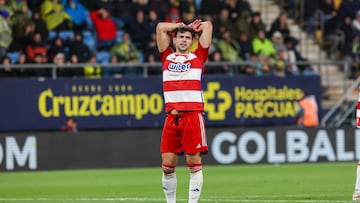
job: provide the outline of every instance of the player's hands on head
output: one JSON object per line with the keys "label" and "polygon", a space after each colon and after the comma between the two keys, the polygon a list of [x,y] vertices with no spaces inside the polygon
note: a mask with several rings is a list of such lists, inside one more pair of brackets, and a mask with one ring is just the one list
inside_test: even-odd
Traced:
{"label": "player's hands on head", "polygon": [[202,21],[203,20],[197,19],[195,20],[191,23],[187,25],[192,28],[192,30],[193,28],[195,32],[200,32],[200,28]]}

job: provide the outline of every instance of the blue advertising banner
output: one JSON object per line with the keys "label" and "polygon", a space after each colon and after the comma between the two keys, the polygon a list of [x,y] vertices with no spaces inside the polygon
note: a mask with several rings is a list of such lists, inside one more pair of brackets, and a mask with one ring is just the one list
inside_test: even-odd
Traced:
{"label": "blue advertising banner", "polygon": [[[47,80],[42,81],[18,79],[0,80],[0,89],[1,95],[0,106],[1,110],[0,119],[0,131],[49,130],[59,130],[66,117],[76,117],[80,130],[101,129],[146,128],[161,127],[165,117],[162,90],[162,79],[155,77],[149,78],[94,79],[69,79]],[[226,126],[290,124],[294,124],[297,102],[301,96],[301,89],[307,89],[316,96],[319,104],[321,103],[320,99],[321,89],[320,78],[315,76],[277,77],[273,76],[263,77],[245,77],[206,76],[203,81],[205,108],[205,116],[208,126]]]}

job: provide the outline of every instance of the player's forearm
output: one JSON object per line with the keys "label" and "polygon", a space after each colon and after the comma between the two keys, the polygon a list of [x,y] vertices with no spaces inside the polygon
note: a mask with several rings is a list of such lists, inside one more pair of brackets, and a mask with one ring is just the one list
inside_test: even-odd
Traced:
{"label": "player's forearm", "polygon": [[211,32],[212,32],[213,28],[213,26],[211,22],[209,21],[205,21],[200,23],[202,24],[199,26],[199,31],[202,32],[206,31]]}
{"label": "player's forearm", "polygon": [[208,21],[204,21],[206,22],[201,22],[201,25],[199,27],[199,32],[201,32],[200,38],[199,41],[204,48],[207,48],[211,46],[212,36],[213,31],[213,27],[212,22]]}
{"label": "player's forearm", "polygon": [[165,22],[162,22],[158,23],[158,24],[156,28],[156,31],[159,32],[165,33],[172,32],[178,27],[180,26],[180,23],[173,23]]}

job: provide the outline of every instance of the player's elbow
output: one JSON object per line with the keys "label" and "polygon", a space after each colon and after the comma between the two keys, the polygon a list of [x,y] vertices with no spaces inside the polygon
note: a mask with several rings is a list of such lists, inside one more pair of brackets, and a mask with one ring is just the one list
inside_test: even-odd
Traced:
{"label": "player's elbow", "polygon": [[211,32],[212,32],[213,28],[213,25],[211,21],[206,21],[204,22],[203,23],[203,30],[207,30]]}
{"label": "player's elbow", "polygon": [[166,25],[165,27],[165,23],[161,22],[157,24],[156,28],[156,32],[161,33],[159,32],[164,32]]}

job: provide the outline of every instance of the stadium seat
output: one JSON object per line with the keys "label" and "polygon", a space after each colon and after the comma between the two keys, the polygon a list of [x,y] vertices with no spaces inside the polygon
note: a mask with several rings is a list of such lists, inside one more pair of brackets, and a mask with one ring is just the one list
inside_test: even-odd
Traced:
{"label": "stadium seat", "polygon": [[19,52],[10,52],[6,54],[10,59],[12,64],[16,63],[17,61],[18,63],[19,55],[20,55]]}
{"label": "stadium seat", "polygon": [[124,30],[117,30],[117,33],[116,42],[121,42],[122,40],[122,36],[124,32]]}
{"label": "stadium seat", "polygon": [[65,41],[73,37],[74,36],[74,32],[71,30],[63,30],[59,31],[59,35],[60,37],[61,38]]}
{"label": "stadium seat", "polygon": [[52,41],[57,35],[57,32],[52,30],[53,31],[49,31],[48,36],[48,41]]}
{"label": "stadium seat", "polygon": [[83,42],[89,47],[92,52],[96,51],[96,43],[97,41],[96,34],[91,32],[92,31],[86,30],[84,30],[83,33]]}
{"label": "stadium seat", "polygon": [[96,58],[98,63],[109,63],[110,61],[110,53],[106,51],[101,51],[96,53]]}
{"label": "stadium seat", "polygon": [[145,58],[145,56],[143,52],[139,51],[138,55],[139,59],[140,64],[141,63],[144,62]]}

